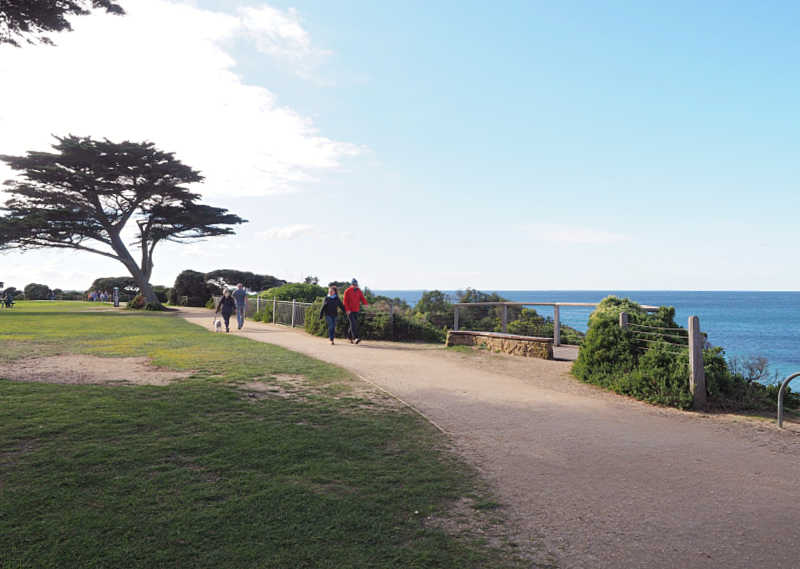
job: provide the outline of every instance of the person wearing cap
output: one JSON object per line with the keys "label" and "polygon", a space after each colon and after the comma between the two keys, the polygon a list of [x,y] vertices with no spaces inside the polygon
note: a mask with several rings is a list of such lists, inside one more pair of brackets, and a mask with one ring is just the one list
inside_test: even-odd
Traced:
{"label": "person wearing cap", "polygon": [[362,291],[358,286],[358,281],[354,278],[351,282],[351,286],[344,292],[343,303],[349,320],[351,336],[350,341],[356,344],[360,342],[358,327],[358,314],[362,304],[366,306],[368,303]]}

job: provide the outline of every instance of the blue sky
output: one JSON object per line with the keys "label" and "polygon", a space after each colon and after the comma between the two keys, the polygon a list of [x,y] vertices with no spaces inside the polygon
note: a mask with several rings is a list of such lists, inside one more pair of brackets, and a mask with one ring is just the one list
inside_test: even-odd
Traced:
{"label": "blue sky", "polygon": [[[797,107],[800,17],[793,3],[522,2],[518,3],[438,2],[247,2],[200,0],[187,6],[221,23],[225,14],[243,18],[225,36],[212,39],[241,84],[268,91],[276,109],[286,109],[313,129],[300,137],[322,137],[331,144],[322,158],[300,141],[274,184],[261,178],[277,175],[213,152],[185,151],[202,171],[237,169],[241,186],[274,188],[260,192],[228,190],[209,176],[208,199],[252,220],[237,236],[186,248],[166,248],[157,260],[155,280],[169,284],[179,269],[240,268],[295,279],[312,273],[324,280],[357,277],[371,288],[598,289],[796,290],[800,272],[796,264],[799,136]],[[97,272],[123,273],[103,259],[85,259],[68,274],[57,272],[58,254],[32,253],[10,257],[17,272],[64,280],[63,286],[87,286]],[[281,135],[266,116],[255,133],[247,131],[248,146],[281,145]],[[221,138],[237,139],[236,122],[246,132],[246,115],[230,119]],[[175,132],[163,132],[164,146],[181,154],[183,142]],[[78,25],[65,49],[94,39],[87,23],[84,37]],[[213,74],[219,67],[204,68],[197,56],[191,62],[194,72]],[[152,15],[168,2],[147,0]],[[260,24],[253,24],[244,7],[258,11]],[[217,116],[212,100],[202,116]],[[113,133],[124,133],[126,124],[114,124]],[[90,133],[103,137],[101,122]]]}

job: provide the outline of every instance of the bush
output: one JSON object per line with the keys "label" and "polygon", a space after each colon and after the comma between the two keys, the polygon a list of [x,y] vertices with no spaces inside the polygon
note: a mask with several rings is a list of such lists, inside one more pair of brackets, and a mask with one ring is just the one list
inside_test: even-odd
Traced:
{"label": "bush", "polygon": [[[395,314],[394,323],[390,314],[386,312],[377,312],[368,308],[358,312],[359,334],[362,339],[379,340],[421,341],[443,343],[446,335],[444,330],[435,327],[421,316],[408,313]],[[318,299],[305,311],[305,330],[310,334],[322,337],[327,337],[327,325],[325,319],[320,317],[323,299]],[[349,324],[345,315],[341,314],[337,321],[336,336],[342,338],[346,337]]]}
{"label": "bush", "polygon": [[181,297],[187,297],[187,305],[199,307],[205,306],[209,298],[216,294],[221,294],[221,290],[217,286],[206,282],[205,275],[199,272],[190,270],[185,270],[178,275],[173,287],[170,290],[169,303],[179,306]]}
{"label": "bush", "polygon": [[[619,327],[619,312],[627,312],[630,323],[656,327],[681,328],[674,322],[674,307],[662,307],[655,313],[648,313],[632,300],[608,297],[600,303],[589,319],[589,327],[572,373],[581,380],[653,403],[687,409],[693,404],[689,388],[688,350],[676,353],[673,340],[669,341],[663,336],[651,336],[656,341],[645,351],[638,345],[630,328]],[[775,410],[778,386],[769,386],[745,379],[741,374],[731,372],[726,362],[723,349],[718,347],[707,347],[703,352],[704,367],[709,408],[730,411],[757,410]],[[800,397],[792,394],[786,398],[787,407],[800,406]]]}
{"label": "bush", "polygon": [[152,287],[153,291],[157,298],[160,303],[168,303],[168,291],[171,290],[164,286],[160,285],[156,285]]}
{"label": "bush", "polygon": [[25,300],[48,300],[50,296],[51,292],[50,288],[46,285],[31,283],[24,287]]}
{"label": "bush", "polygon": [[[287,301],[296,300],[302,302],[313,302],[319,298],[324,298],[327,294],[327,288],[311,283],[289,283],[277,287],[271,288],[259,294],[260,297],[269,299],[274,298]],[[342,290],[339,295],[343,294]]]}
{"label": "bush", "polygon": [[147,304],[143,295],[139,294],[130,300],[127,304],[126,308],[130,310],[137,310],[144,309]]}
{"label": "bush", "polygon": [[635,302],[615,297],[608,297],[601,302],[590,317],[588,330],[578,357],[572,369],[574,375],[585,382],[592,383],[653,403],[684,408],[691,407],[692,399],[689,389],[688,356],[675,354],[674,349],[664,340],[655,344],[643,351],[636,342],[630,328],[619,327],[619,312],[627,312],[630,323],[650,326],[679,327],[674,321],[674,308],[661,307],[656,314],[648,313]]}

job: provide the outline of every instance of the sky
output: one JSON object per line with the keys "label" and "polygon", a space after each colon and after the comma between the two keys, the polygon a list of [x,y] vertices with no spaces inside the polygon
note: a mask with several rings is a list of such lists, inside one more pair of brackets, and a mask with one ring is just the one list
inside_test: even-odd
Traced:
{"label": "sky", "polygon": [[[56,46],[0,47],[0,104],[0,155],[47,149],[57,134],[151,141],[203,173],[205,181],[194,188],[206,203],[226,208],[250,221],[231,236],[189,245],[159,245],[152,283],[170,285],[181,270],[241,269],[297,281],[310,274],[324,282],[354,278],[372,289],[604,290],[799,290],[800,266],[797,262],[800,155],[800,71],[800,8],[793,2],[402,2],[337,1],[119,0],[128,13],[124,18],[98,13],[73,20],[74,32],[54,35]],[[0,281],[20,288],[30,282],[84,291],[96,277],[125,275],[124,267],[110,259],[77,252],[33,251],[0,254]],[[16,175],[0,163],[0,180]]]}

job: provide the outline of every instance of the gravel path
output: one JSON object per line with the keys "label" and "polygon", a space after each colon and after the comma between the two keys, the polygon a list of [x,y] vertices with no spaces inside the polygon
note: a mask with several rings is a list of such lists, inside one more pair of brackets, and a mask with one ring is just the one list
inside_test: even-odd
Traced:
{"label": "gravel path", "polygon": [[[542,562],[552,557],[562,569],[647,568],[688,568],[797,569],[800,565],[800,433],[796,427],[780,432],[771,423],[716,416],[712,417],[653,407],[581,384],[568,375],[571,363],[528,359],[480,352],[460,353],[428,345],[364,342],[357,346],[344,342],[331,347],[326,340],[284,327],[249,322],[239,335],[282,346],[346,368],[412,404],[449,434],[457,448],[494,484],[516,527],[515,540]],[[200,309],[184,309],[183,317],[210,328],[211,312]]]}

